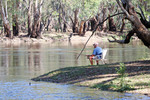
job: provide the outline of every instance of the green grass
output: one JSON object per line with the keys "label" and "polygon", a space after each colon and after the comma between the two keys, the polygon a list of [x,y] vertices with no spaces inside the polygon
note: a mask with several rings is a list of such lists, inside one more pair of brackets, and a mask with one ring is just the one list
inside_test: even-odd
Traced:
{"label": "green grass", "polygon": [[[149,79],[150,75],[148,72],[149,72],[149,66],[137,66],[137,68],[134,64],[134,67],[130,66],[125,66],[125,64],[121,63],[120,64],[114,64],[98,65],[90,66],[92,65],[87,66],[69,67],[63,68],[56,70],[50,72],[40,76],[32,79],[32,80],[37,81],[45,81],[57,83],[73,84],[83,86],[87,86],[103,90],[116,91],[123,92],[132,90],[137,89],[143,89],[150,88],[150,83]],[[133,73],[133,75],[136,71],[136,74],[132,76],[128,76],[126,72],[126,71],[130,73],[130,74]],[[139,60],[139,64],[142,63],[149,63],[149,61],[140,62]],[[117,75],[118,73],[118,77]]]}

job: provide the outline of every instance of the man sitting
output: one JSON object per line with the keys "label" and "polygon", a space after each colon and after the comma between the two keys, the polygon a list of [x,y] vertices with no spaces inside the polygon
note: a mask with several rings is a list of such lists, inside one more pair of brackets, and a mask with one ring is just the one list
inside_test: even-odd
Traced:
{"label": "man sitting", "polygon": [[89,55],[88,57],[90,61],[91,65],[93,65],[93,60],[96,60],[97,66],[99,63],[99,59],[101,59],[102,55],[102,48],[98,46],[98,43],[95,43],[93,44],[94,48],[92,55]]}

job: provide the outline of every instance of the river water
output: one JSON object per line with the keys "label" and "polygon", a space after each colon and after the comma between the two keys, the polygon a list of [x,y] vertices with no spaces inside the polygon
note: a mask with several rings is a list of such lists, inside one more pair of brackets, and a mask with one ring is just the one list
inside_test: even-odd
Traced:
{"label": "river water", "polygon": [[[87,46],[85,50],[78,60],[76,59],[80,52],[83,46],[83,44],[77,45],[72,46],[71,44],[57,43],[53,43],[55,44],[34,44],[30,45],[24,44],[22,45],[0,44],[0,100],[17,100],[28,99],[61,100],[146,100],[150,99],[150,97],[144,96],[146,95],[136,94],[122,93],[103,91],[87,88],[89,87],[80,87],[72,85],[59,84],[44,82],[37,82],[31,81],[31,78],[33,78],[51,71],[61,68],[68,67],[85,65],[89,65],[90,64],[88,60],[85,55],[91,54],[93,49],[93,47],[91,46]],[[107,63],[112,63],[126,61],[132,61],[145,58],[149,58],[150,56],[149,49],[148,49],[139,43],[135,42],[137,43],[133,43],[126,45],[115,44],[105,43],[100,44],[102,48],[107,48],[108,50],[106,57],[107,61]]]}

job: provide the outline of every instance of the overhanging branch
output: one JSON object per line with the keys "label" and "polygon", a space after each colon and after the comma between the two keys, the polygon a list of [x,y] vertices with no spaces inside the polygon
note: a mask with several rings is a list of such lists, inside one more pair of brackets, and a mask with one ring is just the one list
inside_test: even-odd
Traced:
{"label": "overhanging branch", "polygon": [[121,44],[125,44],[129,43],[132,36],[133,36],[135,32],[136,31],[133,30],[129,31],[129,32],[126,37],[125,40],[118,40],[113,36],[111,37],[115,40],[112,40],[108,39],[109,42],[116,42]]}

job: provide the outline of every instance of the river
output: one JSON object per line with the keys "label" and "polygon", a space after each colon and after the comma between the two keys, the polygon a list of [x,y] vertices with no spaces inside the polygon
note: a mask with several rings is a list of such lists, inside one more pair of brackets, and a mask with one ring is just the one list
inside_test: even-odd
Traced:
{"label": "river", "polygon": [[[146,100],[150,99],[150,97],[144,96],[146,95],[136,94],[123,93],[103,91],[93,89],[86,87],[80,87],[72,85],[60,84],[45,82],[37,82],[31,81],[31,78],[33,78],[51,71],[61,68],[68,67],[85,65],[89,65],[90,64],[88,60],[85,55],[91,54],[92,52],[93,47],[91,46],[87,46],[85,50],[78,60],[76,59],[80,52],[83,46],[83,44],[77,45],[72,46],[71,44],[55,43],[53,44],[29,44],[31,45],[25,44],[18,45],[4,44],[0,44],[0,100],[8,100],[12,99],[17,100],[31,99],[58,100]],[[127,45],[123,45],[114,43],[110,44],[111,43],[104,43],[100,44],[102,48],[107,48],[108,50],[106,57],[107,61],[107,63],[112,63],[126,61],[134,61],[139,59],[148,58],[150,57],[149,49],[139,43],[132,43]]]}

